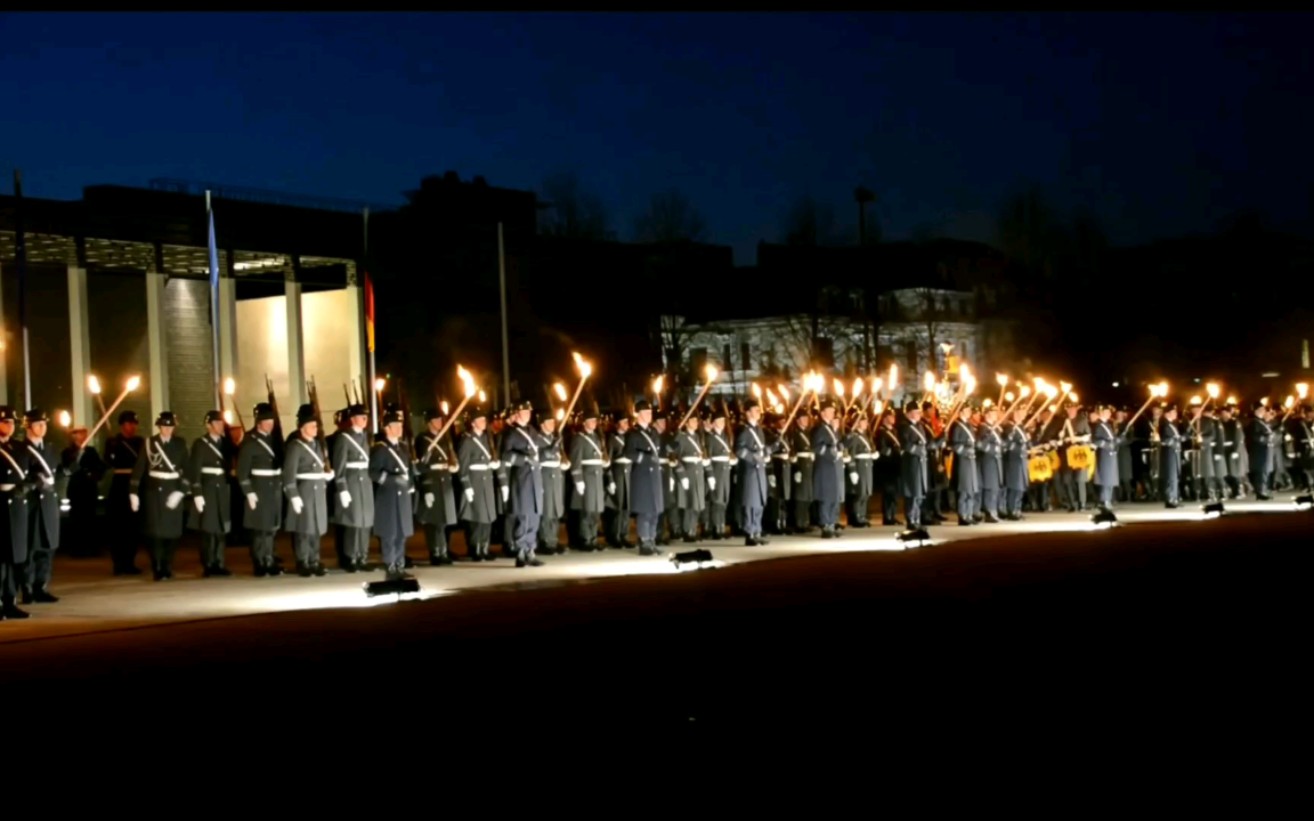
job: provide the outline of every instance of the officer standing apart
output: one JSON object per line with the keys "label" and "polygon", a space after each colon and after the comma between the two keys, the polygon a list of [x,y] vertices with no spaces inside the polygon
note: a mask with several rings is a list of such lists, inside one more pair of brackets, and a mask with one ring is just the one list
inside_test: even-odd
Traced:
{"label": "officer standing apart", "polygon": [[405,573],[405,542],[414,533],[413,516],[413,466],[405,444],[401,438],[405,420],[400,410],[390,410],[383,417],[383,437],[375,441],[370,452],[369,476],[374,486],[374,513],[373,532],[379,537],[382,555],[388,579],[397,580],[411,577]]}
{"label": "officer standing apart", "polygon": [[582,413],[582,428],[573,436],[569,452],[571,467],[570,471],[573,488],[570,504],[572,513],[577,517],[578,549],[587,552],[597,549],[597,538],[600,519],[606,505],[607,463],[601,439],[597,432],[599,412],[596,406],[592,406]]}
{"label": "officer standing apart", "polygon": [[785,442],[778,438],[774,444],[768,444],[766,434],[759,424],[762,414],[761,406],[757,399],[751,398],[745,404],[745,425],[740,429],[736,439],[735,448],[742,515],[741,520],[747,546],[766,545],[768,541],[763,534],[763,517],[768,495],[768,471],[773,451],[784,448]]}
{"label": "officer standing apart", "polygon": [[818,517],[822,530],[821,537],[825,539],[838,538],[840,534],[838,529],[839,515],[844,499],[844,478],[843,449],[834,425],[837,409],[835,401],[827,397],[820,402],[820,421],[813,429],[810,444],[814,455],[813,488],[812,497],[816,500]]}
{"label": "officer standing apart", "polygon": [[60,500],[56,485],[56,473],[59,463],[45,441],[49,419],[41,409],[30,409],[25,415],[26,438],[24,443],[29,455],[29,472],[33,481],[29,483],[28,500],[28,556],[25,568],[22,600],[24,604],[57,602],[58,598],[48,592],[53,568],[53,555],[60,542]]}
{"label": "officer standing apart", "polygon": [[129,410],[119,413],[118,420],[119,432],[105,444],[104,461],[113,473],[106,501],[108,518],[110,545],[114,575],[137,575],[142,572],[134,563],[139,548],[140,526],[140,514],[130,501],[133,471],[144,449],[145,439],[137,434],[139,422],[136,412]]}
{"label": "officer standing apart", "polygon": [[255,425],[250,435],[245,437],[238,452],[236,475],[246,508],[245,523],[252,535],[251,552],[254,575],[260,577],[282,575],[275,559],[274,546],[276,533],[281,525],[283,493],[282,486],[282,467],[271,435],[275,425],[276,415],[270,403],[259,403],[254,408]]}
{"label": "officer standing apart", "polygon": [[231,503],[226,464],[225,424],[220,411],[212,410],[205,415],[205,433],[193,443],[188,473],[194,510],[189,513],[190,528],[201,533],[201,560],[204,576],[230,576],[231,572],[225,566],[225,537],[231,527]]}
{"label": "officer standing apart", "polygon": [[332,454],[332,466],[338,503],[332,521],[344,527],[345,539],[344,551],[349,570],[367,571],[371,532],[374,525],[374,494],[370,484],[369,471],[370,459],[365,430],[369,417],[364,404],[354,404],[348,408],[349,427],[339,433],[334,442]]}
{"label": "officer standing apart", "polygon": [[297,417],[298,430],[289,440],[284,450],[284,463],[282,473],[283,492],[287,502],[283,528],[294,536],[294,546],[297,570],[300,577],[323,576],[327,573],[320,560],[321,540],[329,525],[327,488],[334,475],[325,458],[318,441],[318,425],[313,404],[303,404],[298,408]]}
{"label": "officer standing apart", "polygon": [[27,559],[27,526],[26,498],[29,485],[36,480],[29,473],[29,458],[25,448],[12,438],[16,424],[16,414],[10,406],[0,406],[0,520],[0,575],[0,618],[17,620],[29,618],[29,614],[17,607],[16,602],[20,581]]}
{"label": "officer standing apart", "polygon": [[416,516],[423,529],[431,566],[451,565],[452,561],[448,549],[447,528],[458,524],[452,484],[452,478],[459,468],[451,456],[446,442],[433,443],[445,422],[445,415],[438,408],[425,411],[427,429],[416,438],[414,451],[417,457],[418,491],[416,502]]}
{"label": "officer standing apart", "polygon": [[190,482],[185,472],[188,456],[186,443],[175,435],[177,417],[170,411],[163,411],[154,422],[159,432],[146,441],[132,473],[130,487],[130,503],[133,511],[142,511],[143,532],[150,546],[155,582],[173,578],[172,562],[178,539],[182,536],[184,524],[183,500],[190,490]]}
{"label": "officer standing apart", "polygon": [[541,463],[539,457],[539,439],[529,425],[533,410],[531,403],[522,401],[513,405],[510,425],[504,435],[501,456],[508,480],[503,486],[503,495],[511,522],[511,537],[516,557],[516,567],[540,566],[544,563],[535,557],[540,520],[543,511],[544,495]]}
{"label": "officer standing apart", "polygon": [[651,427],[652,407],[650,402],[646,399],[636,402],[635,409],[637,424],[625,438],[624,457],[630,461],[629,485],[630,491],[630,510],[635,514],[640,556],[658,556],[663,554],[656,546],[656,523],[662,512],[664,501],[661,484],[661,464],[664,454],[658,435]]}

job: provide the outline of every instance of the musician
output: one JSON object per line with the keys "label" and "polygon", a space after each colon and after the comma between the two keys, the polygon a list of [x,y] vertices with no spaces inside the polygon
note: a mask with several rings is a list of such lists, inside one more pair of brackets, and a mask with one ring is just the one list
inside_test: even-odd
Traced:
{"label": "musician", "polygon": [[188,453],[185,440],[174,436],[177,417],[170,411],[162,411],[155,421],[159,433],[146,441],[131,475],[129,500],[132,510],[142,512],[143,532],[151,547],[155,582],[173,578],[172,564],[177,541],[182,536],[185,514],[181,504],[192,488],[186,472]]}
{"label": "musician", "polygon": [[1119,457],[1125,436],[1116,432],[1112,423],[1113,407],[1105,405],[1097,408],[1098,417],[1091,431],[1091,442],[1095,452],[1096,462],[1095,483],[1099,489],[1099,505],[1102,511],[1111,511],[1115,491],[1120,484],[1120,471]]}
{"label": "musician", "polygon": [[494,473],[497,469],[489,433],[487,429],[488,417],[486,408],[476,407],[470,411],[470,428],[465,432],[458,449],[459,478],[462,491],[458,518],[467,525],[466,540],[469,560],[476,562],[494,560],[489,551],[493,523],[497,516],[497,488]]}
{"label": "musician", "polygon": [[759,425],[762,413],[758,400],[750,398],[745,405],[745,423],[740,429],[735,442],[736,461],[735,465],[738,484],[741,490],[739,500],[742,507],[742,520],[746,546],[766,545],[769,541],[763,536],[762,517],[767,501],[768,491],[767,470],[772,461],[773,452],[783,448],[786,444],[779,439],[773,444],[769,443],[765,433]]}
{"label": "musician", "polygon": [[282,473],[283,492],[287,505],[284,512],[283,529],[293,535],[297,573],[300,577],[323,576],[327,573],[320,560],[320,540],[329,527],[328,484],[334,478],[334,473],[317,439],[319,431],[313,404],[302,404],[297,411],[297,428],[285,446]]}
{"label": "musician", "polygon": [[954,454],[951,479],[957,498],[958,526],[968,526],[976,524],[980,507],[981,479],[976,460],[977,454],[977,440],[969,421],[961,413],[952,422],[948,436],[949,446]]}
{"label": "musician", "polygon": [[873,466],[875,475],[881,487],[883,524],[887,526],[901,524],[897,517],[897,510],[902,458],[902,451],[898,432],[896,428],[897,415],[893,406],[886,408],[882,413],[876,438],[878,457]]}
{"label": "musician", "polygon": [[549,555],[565,552],[559,546],[561,522],[566,517],[564,471],[570,469],[570,463],[563,455],[563,442],[557,431],[558,420],[552,415],[550,408],[543,408],[539,413],[538,435],[544,493],[544,503],[538,535],[539,552]]}
{"label": "musician", "polygon": [[227,467],[228,463],[227,446],[224,434],[225,425],[221,412],[212,409],[205,414],[205,433],[193,443],[188,468],[188,475],[191,491],[192,509],[188,514],[190,527],[201,534],[201,562],[204,576],[230,576],[231,572],[225,566],[225,536],[231,528],[231,504]]}
{"label": "musician", "polygon": [[582,428],[572,436],[569,454],[572,493],[570,499],[570,508],[577,521],[578,540],[575,545],[576,549],[587,552],[597,549],[599,521],[606,504],[607,466],[604,447],[597,431],[600,413],[596,405],[592,405],[581,413]]}
{"label": "musician", "polygon": [[809,532],[813,529],[812,518],[812,505],[814,498],[814,466],[815,455],[812,449],[812,438],[809,430],[813,422],[807,411],[796,414],[794,430],[789,435],[788,440],[790,449],[793,453],[793,462],[790,491],[793,513],[793,532],[800,534]]}
{"label": "musician", "polygon": [[652,406],[648,400],[642,399],[635,403],[636,424],[626,437],[622,456],[629,461],[630,509],[635,515],[640,556],[658,556],[663,554],[656,546],[656,523],[664,508],[660,469],[664,456],[660,441],[651,426]]}
{"label": "musician", "polygon": [[846,516],[849,526],[862,528],[869,527],[869,506],[874,484],[873,461],[880,456],[867,434],[868,416],[859,409],[853,416],[852,427],[843,442],[847,462],[848,482],[846,490]]}
{"label": "musician", "polygon": [[901,457],[900,491],[905,501],[905,519],[910,529],[922,527],[922,517],[928,480],[928,453],[933,437],[929,436],[922,423],[922,406],[914,401],[905,406],[905,421],[899,426],[900,453]]}
{"label": "musician", "polygon": [[785,427],[789,417],[768,412],[763,419],[767,445],[772,448],[771,462],[767,469],[768,497],[765,513],[767,528],[773,534],[782,535],[789,532],[789,513],[792,501],[793,490],[792,475],[794,459]]}
{"label": "musician", "polygon": [[1253,416],[1245,431],[1250,470],[1250,482],[1259,500],[1271,500],[1269,478],[1272,462],[1271,452],[1273,431],[1268,419],[1268,407],[1257,400],[1252,407]]}
{"label": "musician", "polygon": [[1176,423],[1178,416],[1178,409],[1176,405],[1169,405],[1163,410],[1159,427],[1159,442],[1161,490],[1167,508],[1175,508],[1180,506],[1181,445],[1182,437]]}
{"label": "musician", "polygon": [[628,539],[631,513],[631,458],[625,455],[625,447],[630,428],[630,419],[622,415],[616,419],[614,431],[608,442],[608,475],[606,507],[603,517],[606,540],[611,547],[617,549],[633,547],[633,543]]}
{"label": "musician", "polygon": [[988,523],[1000,523],[999,512],[1001,491],[1004,485],[1003,468],[1004,439],[998,424],[999,411],[997,407],[992,406],[984,410],[983,418],[977,434],[977,463],[981,496],[979,505],[984,511],[984,521]]}
{"label": "musician", "polygon": [[1060,463],[1058,472],[1059,494],[1060,500],[1070,513],[1087,509],[1086,491],[1087,473],[1086,468],[1073,468],[1069,461],[1069,451],[1075,445],[1088,445],[1091,441],[1091,431],[1088,419],[1081,412],[1081,406],[1075,402],[1070,402],[1064,406],[1064,413],[1056,435],[1046,436],[1051,441],[1057,440]]}
{"label": "musician", "polygon": [[813,495],[817,503],[818,517],[822,530],[821,535],[823,539],[838,538],[839,513],[844,501],[844,450],[835,426],[837,403],[829,397],[820,401],[820,421],[813,430],[811,438],[811,449],[814,454]]}
{"label": "musician", "polygon": [[1031,443],[1024,425],[1027,413],[1025,408],[1020,407],[1012,411],[1012,418],[1003,431],[1003,466],[1005,505],[1005,511],[1003,518],[1013,521],[1023,520],[1022,509],[1023,499],[1028,489],[1030,476],[1029,466]]}
{"label": "musician", "polygon": [[693,543],[698,541],[699,527],[699,518],[707,503],[707,470],[712,463],[704,451],[699,429],[701,422],[697,414],[691,414],[685,425],[684,430],[677,433],[674,443],[674,454],[677,461],[676,476],[678,481],[677,506],[680,522],[679,528],[684,542]]}
{"label": "musician", "polygon": [[244,519],[252,534],[251,555],[254,573],[257,577],[280,576],[283,570],[276,564],[275,549],[275,535],[281,525],[283,503],[282,480],[282,464],[272,436],[278,418],[271,403],[263,402],[256,405],[253,410],[255,425],[250,435],[244,438],[238,453],[236,474],[243,501],[248,510]]}

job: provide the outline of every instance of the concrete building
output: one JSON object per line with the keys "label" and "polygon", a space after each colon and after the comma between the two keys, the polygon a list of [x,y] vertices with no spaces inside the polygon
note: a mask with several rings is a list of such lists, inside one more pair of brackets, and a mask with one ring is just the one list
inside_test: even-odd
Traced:
{"label": "concrete building", "polygon": [[[219,289],[220,343],[217,363],[213,353],[209,281],[208,228],[204,190],[188,184],[159,181],[150,189],[92,185],[75,202],[23,197],[0,196],[0,271],[5,347],[0,365],[0,403],[70,411],[75,423],[91,425],[102,415],[88,387],[88,375],[98,376],[108,406],[131,375],[141,376],[141,386],[121,407],[136,410],[148,426],[162,409],[176,412],[184,435],[199,435],[205,411],[215,406],[216,386],[228,377],[236,380],[235,403],[249,425],[252,405],[266,398],[265,377],[273,382],[285,430],[294,427],[296,405],[307,400],[306,380],[314,378],[324,399],[326,416],[342,404],[342,383],[362,380],[367,367],[360,265],[365,217],[358,205],[327,200],[311,206],[254,201],[256,194],[238,189],[212,190],[220,272]],[[25,396],[22,337],[18,312],[18,231],[21,224],[26,247],[26,294],[31,396]]]}

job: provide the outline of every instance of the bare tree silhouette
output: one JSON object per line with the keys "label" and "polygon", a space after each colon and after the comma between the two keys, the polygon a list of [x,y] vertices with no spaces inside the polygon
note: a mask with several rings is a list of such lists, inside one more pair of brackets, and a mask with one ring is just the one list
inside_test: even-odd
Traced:
{"label": "bare tree silhouette", "polygon": [[540,194],[545,204],[550,206],[541,224],[541,230],[544,235],[578,239],[601,240],[613,239],[608,212],[600,197],[585,190],[574,172],[561,172],[547,177],[540,187]]}
{"label": "bare tree silhouette", "polygon": [[682,193],[675,188],[653,195],[646,211],[636,219],[634,235],[636,241],[652,243],[698,242],[706,241],[707,233],[705,219]]}

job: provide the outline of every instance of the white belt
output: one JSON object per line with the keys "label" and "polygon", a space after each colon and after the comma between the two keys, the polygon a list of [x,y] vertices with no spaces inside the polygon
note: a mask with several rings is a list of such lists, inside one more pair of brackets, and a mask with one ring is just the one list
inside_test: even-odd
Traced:
{"label": "white belt", "polygon": [[281,476],[281,471],[268,469],[256,469],[252,468],[250,472],[252,476],[273,477]]}
{"label": "white belt", "polygon": [[368,469],[369,465],[368,461],[358,461],[354,462],[348,462],[343,467],[353,469]]}
{"label": "white belt", "polygon": [[601,459],[584,459],[577,463],[583,466],[600,466],[604,465],[604,461]]}
{"label": "white belt", "polygon": [[618,458],[612,461],[615,464],[632,464],[632,459],[621,457],[623,458]]}
{"label": "white belt", "polygon": [[12,491],[16,488],[16,484],[4,484],[0,486],[0,492],[8,492]]}
{"label": "white belt", "polygon": [[322,481],[326,481],[326,474],[322,473],[300,473],[296,475],[296,479],[299,480],[313,481],[317,480]]}
{"label": "white belt", "polygon": [[486,471],[490,469],[490,464],[470,464],[466,467],[472,471]]}
{"label": "white belt", "polygon": [[204,474],[213,475],[224,475],[225,471],[221,468],[207,467],[203,467],[199,470]]}
{"label": "white belt", "polygon": [[682,461],[686,463],[699,463],[703,461],[701,457],[695,456],[686,456],[682,457]]}
{"label": "white belt", "polygon": [[429,468],[430,471],[448,471],[451,469],[447,464],[441,463],[437,464],[431,464]]}
{"label": "white belt", "polygon": [[179,474],[176,472],[149,471],[148,475],[152,478],[162,480],[175,480],[179,479]]}
{"label": "white belt", "polygon": [[112,472],[117,475],[129,475],[133,472],[132,469],[116,469]]}
{"label": "white belt", "polygon": [[730,458],[729,456],[710,456],[711,461],[716,462],[729,462]]}
{"label": "white belt", "polygon": [[864,453],[860,454],[856,454],[852,457],[860,460],[871,460],[875,458],[875,455],[871,453]]}
{"label": "white belt", "polygon": [[541,467],[548,468],[560,468],[560,460],[556,461],[547,461],[540,463]]}
{"label": "white belt", "polygon": [[787,461],[791,459],[791,455],[787,454],[777,454],[773,457],[783,461]]}
{"label": "white belt", "polygon": [[801,452],[796,454],[796,458],[814,459],[815,455],[813,452]]}

